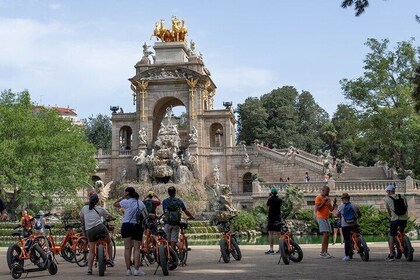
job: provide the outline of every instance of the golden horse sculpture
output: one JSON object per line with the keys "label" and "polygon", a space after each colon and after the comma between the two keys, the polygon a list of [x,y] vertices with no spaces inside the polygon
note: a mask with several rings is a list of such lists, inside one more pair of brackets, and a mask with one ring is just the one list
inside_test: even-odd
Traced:
{"label": "golden horse sculpture", "polygon": [[163,42],[181,42],[185,41],[185,37],[188,32],[186,25],[184,20],[181,21],[174,16],[172,18],[172,30],[167,29],[164,24],[165,24],[165,20],[160,20],[160,22],[156,22],[155,24],[155,28],[152,36],[154,36],[161,40]]}

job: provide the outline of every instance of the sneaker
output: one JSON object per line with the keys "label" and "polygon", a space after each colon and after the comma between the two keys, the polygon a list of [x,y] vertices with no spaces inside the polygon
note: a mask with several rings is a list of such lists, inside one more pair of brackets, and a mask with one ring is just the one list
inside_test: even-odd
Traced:
{"label": "sneaker", "polygon": [[274,253],[279,254],[280,254],[280,250],[278,250]]}
{"label": "sneaker", "polygon": [[140,269],[136,270],[135,268],[133,275],[136,276],[142,276],[146,275],[146,273]]}
{"label": "sneaker", "polygon": [[390,261],[395,261],[395,259],[394,255],[388,255],[386,259],[385,257],[385,261],[392,262]]}
{"label": "sneaker", "polygon": [[329,259],[333,257],[327,253],[320,253],[320,257],[324,259]]}
{"label": "sneaker", "polygon": [[349,256],[345,256],[341,259],[344,261],[350,261],[350,257]]}
{"label": "sneaker", "polygon": [[335,258],[329,254],[330,253],[325,253],[328,257],[329,258]]}
{"label": "sneaker", "polygon": [[269,250],[265,252],[265,254],[272,255],[274,255],[275,254],[273,250]]}
{"label": "sneaker", "polygon": [[106,265],[109,267],[114,267],[114,263],[112,259],[108,259],[106,262]]}
{"label": "sneaker", "polygon": [[87,275],[92,275],[92,270],[88,270],[87,273]]}
{"label": "sneaker", "polygon": [[126,276],[131,276],[132,274],[132,270],[131,269],[127,269],[126,274]]}

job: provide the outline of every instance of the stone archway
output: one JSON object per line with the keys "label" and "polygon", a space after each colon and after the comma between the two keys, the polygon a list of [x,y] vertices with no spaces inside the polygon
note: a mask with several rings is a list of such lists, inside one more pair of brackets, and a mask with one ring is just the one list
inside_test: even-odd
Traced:
{"label": "stone archway", "polygon": [[185,117],[186,124],[185,122],[185,127],[181,128],[178,124],[179,135],[181,139],[181,143],[187,143],[188,141],[189,118],[187,109],[185,105],[182,101],[177,98],[173,97],[164,97],[157,101],[154,107],[153,114],[153,137],[152,144],[157,139],[157,135],[160,127],[160,125],[165,116],[167,108],[171,106],[174,108],[181,106],[185,108],[185,112],[186,118]]}
{"label": "stone archway", "polygon": [[127,126],[122,126],[119,133],[119,146],[120,150],[131,150],[132,148],[132,142],[133,132],[131,127]]}
{"label": "stone archway", "polygon": [[252,173],[250,172],[248,172],[243,175],[243,193],[251,193],[252,191]]}
{"label": "stone archway", "polygon": [[224,131],[223,126],[219,123],[213,123],[210,127],[210,147],[223,147],[224,145]]}

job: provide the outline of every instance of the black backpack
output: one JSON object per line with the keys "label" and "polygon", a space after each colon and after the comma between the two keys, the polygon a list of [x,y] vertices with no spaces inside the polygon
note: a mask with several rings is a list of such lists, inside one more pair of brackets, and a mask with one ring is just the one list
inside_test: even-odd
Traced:
{"label": "black backpack", "polygon": [[404,215],[407,213],[407,205],[406,205],[404,200],[399,193],[397,196],[396,194],[396,198],[391,197],[393,196],[388,196],[393,200],[394,204],[394,213],[399,216]]}
{"label": "black backpack", "polygon": [[165,213],[165,221],[170,225],[179,225],[179,224],[181,220],[181,209],[177,198],[169,198],[167,201],[167,205]]}

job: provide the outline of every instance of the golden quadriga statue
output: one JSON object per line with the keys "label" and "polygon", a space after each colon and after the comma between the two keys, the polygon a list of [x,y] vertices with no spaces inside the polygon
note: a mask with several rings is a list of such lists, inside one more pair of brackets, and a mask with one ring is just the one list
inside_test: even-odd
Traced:
{"label": "golden quadriga statue", "polygon": [[165,26],[165,21],[161,20],[155,23],[155,27],[154,32],[152,36],[155,36],[163,42],[184,42],[188,31],[184,20],[180,20],[173,16],[172,19],[172,30],[167,29]]}

